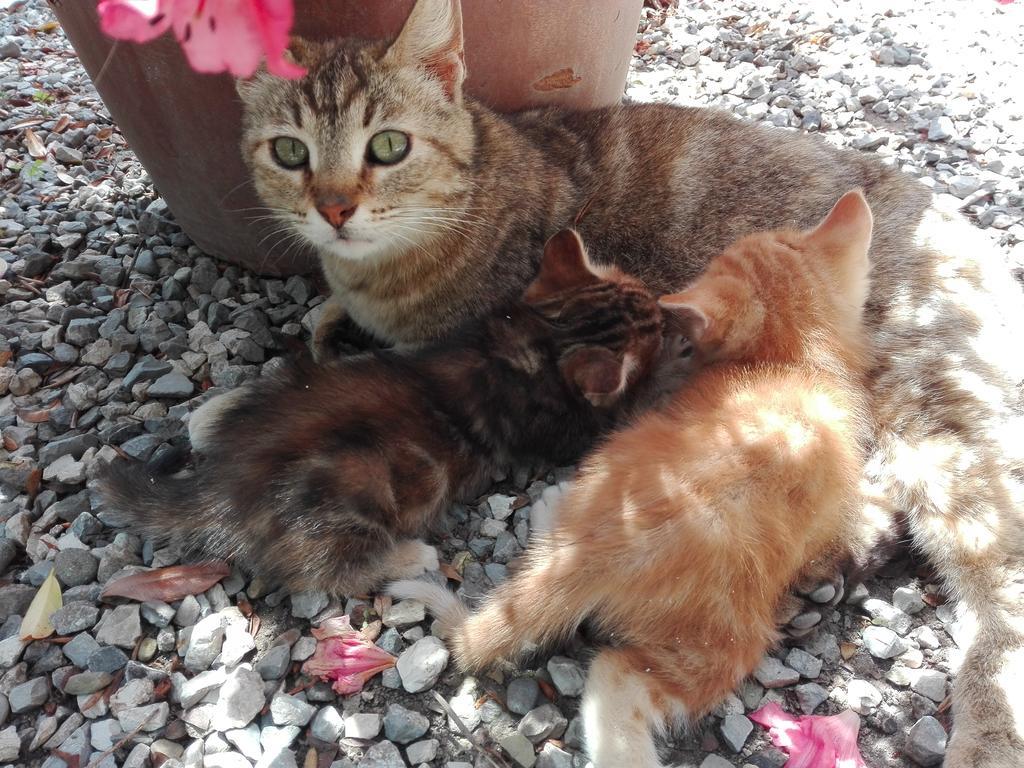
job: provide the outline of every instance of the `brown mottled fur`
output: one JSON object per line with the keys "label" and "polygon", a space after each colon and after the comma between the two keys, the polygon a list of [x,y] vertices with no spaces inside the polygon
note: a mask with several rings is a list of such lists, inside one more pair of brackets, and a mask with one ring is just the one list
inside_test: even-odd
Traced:
{"label": "brown mottled fur", "polygon": [[[1024,526],[1020,488],[1024,449],[1019,421],[1024,360],[1012,331],[1022,327],[1022,295],[991,246],[954,211],[940,210],[924,185],[862,153],[836,150],[817,138],[749,125],[721,112],[660,105],[626,105],[584,112],[550,109],[503,116],[459,94],[461,70],[431,66],[457,57],[462,45],[457,1],[421,0],[394,45],[346,41],[300,46],[295,54],[312,68],[300,84],[260,77],[241,87],[246,107],[245,153],[261,196],[305,241],[318,248],[334,294],[330,319],[345,315],[387,343],[414,344],[446,334],[469,318],[482,318],[526,284],[543,238],[569,223],[591,201],[580,228],[596,261],[617,263],[665,293],[690,280],[727,244],[750,232],[811,225],[846,188],[862,187],[875,215],[872,286],[865,319],[876,366],[868,378],[878,422],[864,480],[881,503],[866,505],[857,554],[863,560],[877,536],[909,532],[915,547],[937,567],[967,626],[974,628],[953,693],[955,728],[945,762],[952,768],[1014,768],[1024,763],[1024,688],[1010,681],[1024,675]],[[308,176],[361,195],[359,232],[376,238],[374,248],[349,249],[317,220],[303,182]],[[268,160],[268,140],[297,131],[315,142],[318,160],[304,173],[282,171]],[[360,157],[371,132],[384,127],[405,130],[414,149],[401,164],[367,168]]]}
{"label": "brown mottled fur", "polygon": [[590,446],[624,408],[631,409],[667,382],[649,375],[661,356],[661,314],[652,294],[615,268],[590,268],[577,235],[566,231],[550,240],[539,275],[520,300],[485,324],[408,356],[380,351],[320,366],[301,359],[209,403],[194,414],[190,432],[203,459],[194,475],[173,477],[147,466],[113,464],[100,484],[105,497],[144,533],[181,536],[187,548],[230,557],[293,589],[318,588],[342,594],[363,593],[385,579],[416,575],[437,561],[433,550],[418,540],[454,498],[468,498],[483,490],[495,471],[513,462],[565,463]]}
{"label": "brown mottled fur", "polygon": [[776,636],[775,611],[806,564],[836,557],[854,527],[868,418],[863,377],[869,366],[860,318],[867,292],[871,212],[858,192],[844,196],[822,226],[808,233],[785,231],[747,236],[713,260],[702,277],[682,293],[662,299],[662,307],[683,317],[695,345],[698,371],[662,411],[651,412],[611,438],[585,461],[579,478],[563,498],[549,534],[531,547],[524,570],[497,588],[476,614],[467,616],[450,592],[412,581],[392,585],[392,593],[426,599],[440,614],[460,667],[475,671],[532,643],[558,642],[587,619],[612,641],[594,660],[582,704],[587,745],[595,768],[661,767],[651,735],[673,717],[697,718],[708,712],[753,669]]}

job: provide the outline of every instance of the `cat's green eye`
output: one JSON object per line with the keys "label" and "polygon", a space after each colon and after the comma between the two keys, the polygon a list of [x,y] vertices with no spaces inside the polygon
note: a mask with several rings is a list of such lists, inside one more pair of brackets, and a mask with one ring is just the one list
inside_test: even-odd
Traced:
{"label": "cat's green eye", "polygon": [[309,154],[308,147],[301,141],[292,137],[278,137],[272,141],[272,150],[275,160],[285,168],[296,168],[308,164]]}
{"label": "cat's green eye", "polygon": [[367,150],[369,162],[385,165],[397,164],[407,156],[411,146],[409,136],[401,131],[393,130],[384,130],[376,134],[370,139]]}

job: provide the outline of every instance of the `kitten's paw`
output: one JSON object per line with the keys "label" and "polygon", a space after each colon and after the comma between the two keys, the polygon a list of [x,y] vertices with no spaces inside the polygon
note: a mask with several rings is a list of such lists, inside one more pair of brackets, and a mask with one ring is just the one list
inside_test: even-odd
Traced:
{"label": "kitten's paw", "polygon": [[571,486],[571,482],[563,481],[555,485],[548,486],[542,493],[541,497],[532,505],[530,515],[530,528],[531,536],[543,536],[549,534],[558,523],[558,511],[562,498]]}
{"label": "kitten's paw", "polygon": [[187,425],[190,442],[194,451],[201,453],[206,452],[212,444],[222,415],[240,400],[244,395],[246,391],[243,386],[211,398],[190,414],[188,420]]}
{"label": "kitten's paw", "polygon": [[436,549],[420,540],[404,541],[396,547],[387,564],[387,577],[393,579],[412,579],[419,576],[428,571],[439,570],[440,564]]}
{"label": "kitten's paw", "polygon": [[800,638],[812,632],[821,622],[825,613],[824,609],[838,604],[845,595],[845,576],[837,570],[830,578],[822,580],[818,578],[804,580],[795,585],[789,601],[784,602],[778,618],[785,634],[793,638]]}

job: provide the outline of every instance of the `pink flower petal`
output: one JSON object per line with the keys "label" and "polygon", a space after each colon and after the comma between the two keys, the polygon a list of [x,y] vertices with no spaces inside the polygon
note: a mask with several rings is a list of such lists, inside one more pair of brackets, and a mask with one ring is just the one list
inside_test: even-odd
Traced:
{"label": "pink flower petal", "polygon": [[811,716],[795,717],[784,712],[777,704],[771,703],[750,715],[751,719],[769,729],[770,740],[789,754],[789,759],[783,768],[867,768],[857,745],[857,737],[860,721],[856,714],[848,710],[836,716]]}
{"label": "pink flower petal", "polygon": [[142,42],[155,38],[167,29],[172,28],[193,69],[206,73],[229,72],[238,77],[251,77],[266,56],[268,71],[278,76],[295,79],[305,74],[305,70],[285,58],[290,32],[294,17],[293,0],[100,0],[98,7],[102,30],[112,37]]}
{"label": "pink flower petal", "polygon": [[167,12],[171,3],[167,0],[100,0],[97,9],[102,31],[110,37],[138,42],[146,42],[157,37],[169,28],[172,22],[171,14]]}
{"label": "pink flower petal", "polygon": [[314,655],[303,664],[303,671],[307,674],[334,681],[333,688],[339,694],[346,695],[360,691],[367,681],[377,674],[395,665],[396,658],[362,637],[360,633],[352,629],[347,615],[323,622],[320,628],[311,631],[318,642]]}

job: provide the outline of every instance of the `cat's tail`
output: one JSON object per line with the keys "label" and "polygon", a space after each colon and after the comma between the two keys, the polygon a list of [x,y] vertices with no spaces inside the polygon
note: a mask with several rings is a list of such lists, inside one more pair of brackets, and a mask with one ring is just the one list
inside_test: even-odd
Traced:
{"label": "cat's tail", "polygon": [[496,587],[477,611],[471,611],[451,590],[424,582],[404,581],[393,583],[388,590],[394,596],[419,600],[440,620],[440,633],[446,638],[462,670],[478,670],[536,647],[564,642],[589,615],[600,598],[600,581],[587,567],[558,567],[546,552],[547,547],[537,544],[529,557],[529,565],[513,577]]}
{"label": "cat's tail", "polygon": [[184,475],[175,474],[166,466],[115,461],[103,469],[98,478],[98,489],[104,504],[113,515],[115,522],[142,536],[159,540],[174,538],[188,551],[202,549],[210,551],[223,534],[212,536],[215,531],[213,521],[215,514],[201,472]]}

